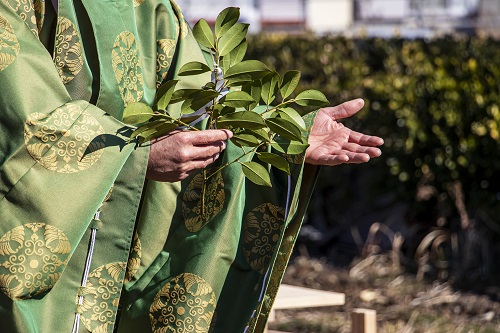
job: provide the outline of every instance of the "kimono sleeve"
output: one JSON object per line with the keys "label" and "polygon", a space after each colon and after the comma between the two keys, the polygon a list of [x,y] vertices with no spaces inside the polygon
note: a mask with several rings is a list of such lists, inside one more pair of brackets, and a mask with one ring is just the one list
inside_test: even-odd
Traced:
{"label": "kimono sleeve", "polygon": [[[6,3],[0,2],[0,251],[0,289],[7,297],[16,300],[41,297],[54,286],[86,231],[121,170],[129,160],[134,160],[137,178],[129,181],[142,187],[149,151],[145,149],[135,149],[120,133],[128,129],[122,123],[86,101],[71,99],[60,78],[49,53],[24,21]],[[137,158],[129,159],[133,153]]]}

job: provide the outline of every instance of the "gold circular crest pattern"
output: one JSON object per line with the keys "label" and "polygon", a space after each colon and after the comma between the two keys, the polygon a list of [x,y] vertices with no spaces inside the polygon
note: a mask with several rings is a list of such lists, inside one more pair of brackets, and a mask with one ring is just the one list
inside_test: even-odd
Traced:
{"label": "gold circular crest pattern", "polygon": [[[186,228],[191,232],[195,233],[202,229],[216,216],[220,213],[223,208],[225,199],[224,183],[222,175],[219,171],[217,174],[210,178],[205,186],[204,196],[204,200],[202,200],[203,185],[203,175],[200,173],[196,174],[186,189],[183,196],[182,209]],[[204,208],[202,213],[202,201],[204,201]]]}
{"label": "gold circular crest pattern", "polygon": [[284,225],[285,209],[269,203],[265,203],[257,207],[247,214],[243,223],[242,237],[243,239],[243,254],[247,262],[254,270],[264,274],[268,267],[274,250],[278,241]]}
{"label": "gold circular crest pattern", "polygon": [[14,300],[28,299],[50,290],[58,280],[64,268],[67,264],[71,250],[71,246],[68,239],[64,233],[56,227],[42,223],[32,223],[19,226],[9,231],[0,238],[0,290],[10,298]]}
{"label": "gold circular crest pattern", "polygon": [[38,33],[37,20],[35,14],[35,7],[36,5],[33,0],[3,0],[6,4],[14,10],[28,26],[34,34],[38,37]]}
{"label": "gold circular crest pattern", "polygon": [[126,266],[126,262],[114,262],[97,268],[90,273],[87,284],[86,293],[81,309],[81,320],[85,327],[91,332],[108,332],[107,328],[112,328],[114,324],[120,298],[120,295],[124,278]]}
{"label": "gold circular crest pattern", "polygon": [[134,0],[134,7],[137,7],[144,3],[145,0]]}
{"label": "gold circular crest pattern", "polygon": [[154,333],[185,333],[190,332],[205,333],[209,332],[217,301],[212,288],[204,279],[196,275],[189,273],[183,273],[170,281],[158,292],[154,299],[150,308],[150,315],[151,325]]}
{"label": "gold circular crest pattern", "polygon": [[157,64],[156,68],[157,76],[157,87],[161,84],[165,78],[171,65],[172,60],[175,52],[176,42],[174,39],[161,39],[157,41]]}
{"label": "gold circular crest pattern", "polygon": [[54,62],[61,78],[64,84],[71,82],[75,77],[82,70],[84,62],[80,36],[76,27],[69,19],[59,16],[57,25],[56,36],[54,51]]}
{"label": "gold circular crest pattern", "polygon": [[136,231],[133,241],[129,256],[125,278],[125,283],[132,281],[140,266],[141,262],[142,252],[142,248],[141,244],[140,239]]}
{"label": "gold circular crest pattern", "polygon": [[[99,160],[103,153],[103,149],[90,149],[94,146],[89,147],[94,138],[104,133],[104,129],[93,116],[76,105],[69,103],[49,114],[35,113],[29,115],[25,123],[25,144],[29,153],[37,162],[48,170],[60,173],[73,173],[85,170],[89,168]],[[87,148],[91,150],[87,152]]]}
{"label": "gold circular crest pattern", "polygon": [[131,32],[125,31],[118,35],[114,43],[112,54],[112,67],[119,86],[119,90],[125,106],[131,103],[140,101],[144,94],[143,87],[143,79],[140,56],[135,37]]}
{"label": "gold circular crest pattern", "polygon": [[8,20],[0,14],[0,71],[6,69],[16,58],[20,50],[20,45],[15,34],[12,26]]}

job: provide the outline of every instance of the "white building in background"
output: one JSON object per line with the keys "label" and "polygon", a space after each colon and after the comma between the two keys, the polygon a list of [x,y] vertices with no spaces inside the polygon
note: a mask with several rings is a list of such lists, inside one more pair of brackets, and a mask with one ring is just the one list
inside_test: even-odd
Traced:
{"label": "white building in background", "polygon": [[340,31],[349,28],[353,21],[353,0],[203,0],[176,0],[183,10],[188,21],[193,24],[202,17],[210,22],[214,22],[218,13],[223,9],[229,6],[241,7],[241,21],[250,23],[250,32],[256,32],[261,30],[272,31],[285,31],[294,32],[308,30],[315,32]]}
{"label": "white building in background", "polygon": [[480,31],[491,34],[500,34],[500,0],[177,0],[189,22],[193,25],[199,18],[204,18],[210,23],[214,23],[218,13],[223,9],[229,6],[241,7],[241,21],[250,23],[250,32],[257,32],[261,30],[272,31],[298,32],[307,30],[317,33],[345,33],[351,35],[364,34],[374,36],[390,37],[397,33],[404,37],[429,37],[439,34],[461,31],[469,33]]}
{"label": "white building in background", "polygon": [[193,25],[201,18],[203,18],[213,25],[218,15],[224,8],[231,7],[239,7],[241,12],[241,21],[243,22],[250,23],[250,32],[256,32],[260,31],[260,24],[261,20],[260,13],[256,0],[202,0],[204,1],[196,0],[176,0],[177,3],[183,11],[187,20]]}
{"label": "white building in background", "polygon": [[358,21],[367,22],[375,21],[382,22],[380,21],[391,22],[400,22],[404,18],[410,15],[410,0],[355,0],[357,9],[356,14],[356,18]]}
{"label": "white building in background", "polygon": [[305,0],[261,0],[257,2],[261,17],[261,27],[265,30],[272,30],[297,31],[304,30],[306,21],[305,4]]}
{"label": "white building in background", "polygon": [[306,3],[306,27],[310,30],[318,33],[335,32],[342,32],[347,30],[352,26],[354,17],[354,4],[353,0],[308,0]]}
{"label": "white building in background", "polygon": [[479,10],[477,22],[477,29],[479,33],[487,34],[495,37],[500,38],[500,0],[494,0],[488,1],[482,0]]}
{"label": "white building in background", "polygon": [[396,29],[400,35],[408,37],[430,36],[458,31],[473,33],[476,27],[477,17],[481,3],[488,2],[499,2],[500,0],[353,0],[356,2],[355,21],[356,23],[355,28],[363,28],[368,35],[393,35]]}

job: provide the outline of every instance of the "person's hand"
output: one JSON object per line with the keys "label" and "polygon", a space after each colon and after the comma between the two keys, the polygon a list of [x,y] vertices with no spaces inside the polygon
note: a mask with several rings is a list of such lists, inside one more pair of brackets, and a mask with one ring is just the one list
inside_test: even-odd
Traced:
{"label": "person's hand", "polygon": [[363,99],[357,99],[349,101],[337,106],[320,109],[317,114],[309,137],[309,146],[306,152],[306,163],[317,165],[324,165],[333,166],[345,163],[363,163],[381,155],[380,149],[376,148],[384,143],[383,139],[379,137],[367,135],[353,131],[341,124],[337,120],[350,117],[358,112],[364,105]]}
{"label": "person's hand", "polygon": [[163,137],[151,141],[151,145],[146,177],[153,180],[164,182],[174,182],[182,180],[186,178],[194,171],[198,169],[204,168],[216,160],[221,152],[226,148],[226,140],[232,137],[232,132],[225,130],[205,130],[203,131],[174,131]]}

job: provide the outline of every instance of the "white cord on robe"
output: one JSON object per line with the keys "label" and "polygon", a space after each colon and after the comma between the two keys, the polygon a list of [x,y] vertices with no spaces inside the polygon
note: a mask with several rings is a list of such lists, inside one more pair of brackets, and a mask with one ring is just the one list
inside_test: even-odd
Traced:
{"label": "white cord on robe", "polygon": [[[87,255],[85,267],[84,272],[82,279],[81,288],[85,288],[87,285],[89,275],[95,246],[97,230],[96,228],[91,228],[91,234],[90,243]],[[75,314],[75,319],[72,331],[72,333],[78,333],[80,325],[80,320],[81,314],[78,310]],[[80,307],[83,303],[84,299],[84,295],[78,295],[77,307]],[[94,221],[99,221],[100,217],[100,210],[94,216]]]}
{"label": "white cord on robe", "polygon": [[[287,196],[285,210],[285,216],[284,221],[286,222],[288,218],[290,201],[291,195],[291,184],[292,182],[291,175],[288,175],[287,190]],[[261,292],[259,298],[258,303],[261,303],[263,299],[265,290],[267,284],[266,283],[270,272],[270,268],[269,266],[264,277]],[[243,333],[247,333],[250,327],[248,326],[244,329]],[[256,313],[255,309],[250,318],[251,319],[255,317]]]}

